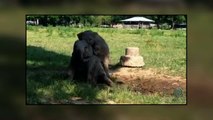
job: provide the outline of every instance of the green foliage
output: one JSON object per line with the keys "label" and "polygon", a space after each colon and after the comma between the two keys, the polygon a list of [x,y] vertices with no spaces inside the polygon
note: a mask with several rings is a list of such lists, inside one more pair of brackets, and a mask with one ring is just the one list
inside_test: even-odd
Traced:
{"label": "green foliage", "polygon": [[27,98],[27,103],[33,104],[60,103],[69,103],[72,97],[79,97],[89,102],[108,103],[112,101],[115,103],[127,103],[158,104],[168,104],[172,103],[179,104],[184,104],[186,101],[185,93],[181,90],[177,89],[172,96],[164,96],[157,94],[153,94],[147,95],[132,91],[127,86],[115,86],[111,88],[93,87],[84,83],[75,83],[68,81],[65,77],[64,69],[66,68],[69,63],[70,58],[77,33],[90,29],[97,32],[105,39],[109,46],[110,50],[110,64],[117,64],[121,55],[124,55],[125,48],[129,46],[135,46],[140,48],[140,53],[144,58],[145,64],[145,68],[154,68],[163,73],[168,75],[185,77],[186,73],[186,30],[163,30],[151,29],[153,30],[137,29],[132,30],[130,29],[94,28],[76,28],[59,26],[55,27],[27,26]]}
{"label": "green foliage", "polygon": [[171,27],[166,23],[163,24],[159,27],[162,29],[166,29],[167,30]]}
{"label": "green foliage", "polygon": [[[100,27],[100,25],[110,25],[114,24],[121,23],[121,20],[132,17],[134,16],[123,15],[103,16],[85,15],[75,16],[77,15],[33,15],[35,16],[30,15],[25,18],[28,20],[32,20],[34,21],[38,19],[39,20],[39,24],[45,26],[58,26],[56,25],[65,26],[72,26],[77,27],[79,23],[80,24],[81,24],[85,27],[92,27],[90,26],[96,27]],[[186,16],[180,15],[153,15],[151,16],[144,16],[146,17],[154,20],[159,28],[164,29],[172,28],[174,27],[174,23],[185,23],[186,21]],[[168,27],[169,26],[171,27]]]}

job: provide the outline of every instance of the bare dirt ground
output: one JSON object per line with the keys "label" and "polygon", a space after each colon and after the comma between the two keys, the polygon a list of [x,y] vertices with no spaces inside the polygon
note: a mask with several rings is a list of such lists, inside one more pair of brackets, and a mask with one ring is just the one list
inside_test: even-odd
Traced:
{"label": "bare dirt ground", "polygon": [[155,92],[162,94],[173,94],[173,93],[175,89],[179,89],[181,88],[185,93],[186,89],[186,80],[185,78],[170,76],[159,73],[156,70],[152,69],[135,68],[121,67],[110,71],[112,73],[112,77],[123,82],[125,85],[129,86],[132,90],[141,92],[142,93],[157,93]]}
{"label": "bare dirt ground", "polygon": [[[176,77],[167,75],[157,72],[157,70],[153,69],[136,68],[122,67],[118,67],[120,68],[115,68],[110,70],[111,75],[113,79],[121,82],[119,83],[122,83],[127,86],[134,91],[140,92],[144,94],[157,93],[164,95],[171,95],[173,94],[175,89],[180,88],[184,91],[182,92],[186,92],[186,79],[181,77]],[[61,101],[47,100],[52,104],[56,104],[60,103],[65,104],[99,104],[104,102],[106,104],[118,104],[113,101],[109,101],[97,100],[91,102],[91,101],[84,100],[83,98],[79,97],[72,97],[68,100],[59,100]]]}

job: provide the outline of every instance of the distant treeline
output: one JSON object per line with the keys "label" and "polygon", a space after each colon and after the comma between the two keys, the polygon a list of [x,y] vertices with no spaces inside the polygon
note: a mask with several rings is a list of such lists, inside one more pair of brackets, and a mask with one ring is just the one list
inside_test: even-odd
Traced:
{"label": "distant treeline", "polygon": [[[121,20],[133,17],[139,15],[124,15],[120,16],[116,15],[110,16],[103,16],[85,15],[44,15],[27,15],[26,20],[27,20],[29,24],[35,24],[45,26],[50,26],[48,25],[55,26],[64,26],[77,25],[88,26],[99,27],[102,25],[106,25],[111,26],[114,24],[122,23],[121,22]],[[186,23],[186,16],[184,15],[148,15],[144,16],[142,16],[153,20],[154,20],[157,27],[158,28],[159,28],[164,24],[166,24],[173,28],[175,24],[179,24]]]}

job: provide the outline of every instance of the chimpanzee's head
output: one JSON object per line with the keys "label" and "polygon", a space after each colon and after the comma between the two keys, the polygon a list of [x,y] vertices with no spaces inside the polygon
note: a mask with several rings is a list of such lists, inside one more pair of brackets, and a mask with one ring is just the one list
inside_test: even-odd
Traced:
{"label": "chimpanzee's head", "polygon": [[74,51],[73,51],[78,58],[78,59],[82,61],[92,56],[93,54],[93,50],[91,46],[92,45],[89,45],[86,41],[80,40],[82,41],[78,40],[77,40],[74,45]]}
{"label": "chimpanzee's head", "polygon": [[78,34],[77,35],[79,40],[83,40],[88,41],[86,42],[93,46],[95,42],[96,38],[97,40],[98,35],[99,34],[90,30],[88,30],[83,32],[82,32]]}

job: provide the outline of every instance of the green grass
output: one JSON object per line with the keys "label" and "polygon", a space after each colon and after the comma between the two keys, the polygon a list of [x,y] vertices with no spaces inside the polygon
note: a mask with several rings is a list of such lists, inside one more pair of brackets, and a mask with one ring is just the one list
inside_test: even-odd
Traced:
{"label": "green grass", "polygon": [[133,30],[129,29],[96,28],[81,28],[57,27],[27,26],[27,101],[29,104],[50,103],[53,101],[68,100],[72,97],[80,97],[86,100],[91,101],[101,100],[101,103],[108,103],[105,101],[113,101],[116,103],[131,103],[154,104],[161,104],[178,103],[183,104],[187,101],[185,97],[164,96],[157,94],[144,95],[140,93],[134,92],[123,86],[103,89],[91,87],[92,86],[82,83],[73,83],[63,79],[63,69],[67,67],[72,51],[73,44],[77,39],[76,35],[80,32],[90,29],[97,32],[105,39],[109,46],[110,50],[110,64],[117,64],[121,55],[124,55],[125,48],[129,46],[136,46],[140,48],[140,53],[144,58],[145,64],[145,68],[153,68],[164,74],[169,74],[167,75],[186,77],[186,31],[182,30],[159,30],[155,29],[149,30],[143,30],[137,29]]}
{"label": "green grass", "polygon": [[70,100],[72,96],[73,97],[79,97],[90,103],[94,103],[97,101],[100,103],[106,104],[110,102],[108,101],[113,101],[114,103],[131,104],[184,104],[186,99],[184,96],[182,97],[169,96],[165,95],[164,96],[157,94],[143,95],[140,93],[131,91],[128,87],[124,86],[115,86],[112,88],[104,88],[92,87],[92,86],[85,83],[74,83],[67,81],[62,81],[58,80],[50,82],[51,83],[39,82],[35,82],[35,80],[28,80],[27,85],[29,89],[28,90],[27,95],[28,93],[27,101],[28,103],[33,104],[49,104],[62,101]]}

